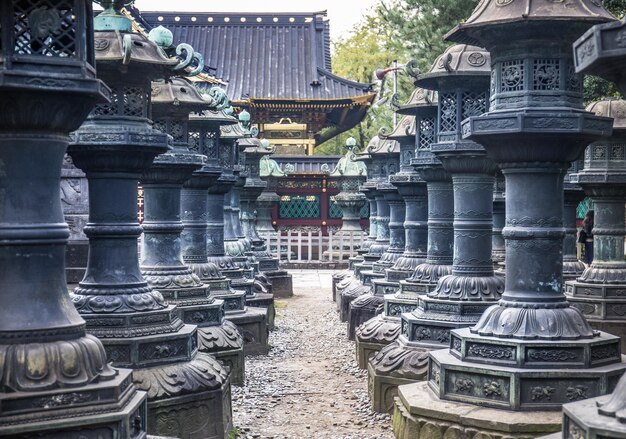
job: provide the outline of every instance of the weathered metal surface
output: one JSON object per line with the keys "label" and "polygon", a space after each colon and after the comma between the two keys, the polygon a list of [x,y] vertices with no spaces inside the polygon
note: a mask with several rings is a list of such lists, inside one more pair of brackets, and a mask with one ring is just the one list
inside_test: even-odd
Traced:
{"label": "weathered metal surface", "polygon": [[137,438],[146,437],[146,397],[132,382],[131,370],[111,368],[102,342],[85,332],[85,322],[72,306],[67,292],[64,257],[69,231],[63,217],[60,179],[62,166],[70,132],[78,128],[96,103],[105,101],[111,93],[95,76],[94,59],[89,43],[93,37],[91,2],[80,0],[52,2],[36,1],[4,1],[0,6],[0,60],[0,106],[9,109],[0,115],[0,288],[0,401],[0,436],[12,438],[56,438],[77,435],[90,439],[110,435]]}
{"label": "weathered metal surface", "polygon": [[[232,427],[230,414],[229,373],[214,357],[198,352],[196,326],[183,323],[175,306],[167,303],[162,294],[147,283],[140,270],[137,249],[137,239],[142,231],[137,220],[137,186],[143,172],[151,167],[156,156],[169,151],[167,135],[155,129],[150,119],[151,81],[173,75],[172,69],[180,65],[179,61],[168,56],[163,49],[140,34],[106,28],[95,32],[96,61],[99,75],[112,89],[111,102],[96,106],[86,122],[74,133],[68,152],[77,167],[83,170],[89,179],[90,217],[85,232],[90,242],[88,265],[84,278],[72,294],[72,301],[87,323],[87,330],[101,339],[113,364],[132,367],[134,384],[148,393],[148,410],[152,431],[169,435],[173,433],[182,438],[189,438],[198,433],[207,437],[224,438]],[[190,417],[203,416],[211,420],[198,426],[197,431],[176,421],[181,412]],[[225,408],[216,412],[209,403],[209,394]],[[222,425],[216,430],[213,424]]]}
{"label": "weathered metal surface", "polygon": [[183,322],[197,326],[198,347],[201,352],[210,353],[225,361],[231,372],[231,383],[243,384],[244,374],[243,339],[233,324],[224,319],[224,302],[208,295],[208,288],[191,269],[182,263],[181,234],[183,227],[180,210],[181,193],[184,182],[189,179],[194,171],[200,169],[206,162],[206,156],[190,152],[188,146],[188,121],[190,112],[203,110],[212,105],[213,101],[204,99],[189,80],[175,78],[169,82],[152,82],[152,111],[155,127],[172,137],[172,150],[157,157],[150,168],[143,173],[142,180],[145,200],[143,229],[144,233],[141,251],[141,271],[149,284],[160,291],[168,302],[177,305]]}
{"label": "weathered metal surface", "polygon": [[[428,378],[429,386],[442,399],[468,402],[512,410],[558,410],[563,403],[576,399],[601,395],[611,391],[624,368],[621,361],[618,337],[594,332],[580,311],[567,303],[562,291],[563,241],[563,178],[572,161],[579,157],[587,144],[611,133],[611,121],[584,111],[582,104],[582,80],[575,74],[571,46],[577,34],[593,24],[611,19],[597,2],[550,3],[548,7],[538,7],[538,2],[514,2],[498,6],[498,1],[484,1],[476,11],[499,11],[500,19],[471,20],[449,33],[448,39],[459,42],[477,41],[491,52],[491,84],[490,111],[481,116],[471,116],[462,123],[463,138],[479,142],[502,170],[506,180],[506,225],[503,231],[506,244],[506,287],[500,301],[485,312],[473,328],[453,331],[449,351],[433,352]],[[530,8],[532,19],[514,14],[518,7]],[[530,203],[528,193],[536,194]]]}

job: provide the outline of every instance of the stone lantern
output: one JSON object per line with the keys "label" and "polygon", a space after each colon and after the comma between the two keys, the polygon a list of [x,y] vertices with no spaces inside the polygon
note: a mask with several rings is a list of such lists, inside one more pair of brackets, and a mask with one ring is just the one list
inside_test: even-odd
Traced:
{"label": "stone lantern", "polygon": [[[611,120],[585,112],[582,103],[582,81],[575,71],[571,46],[576,37],[594,24],[613,20],[597,1],[542,2],[522,1],[505,3],[493,0],[481,2],[469,19],[448,34],[449,39],[460,43],[479,44],[490,50],[492,61],[490,110],[482,116],[473,116],[463,122],[463,137],[479,142],[502,170],[506,180],[506,225],[503,231],[506,244],[506,286],[500,301],[486,311],[474,327],[452,331],[449,349],[430,352],[427,384],[400,387],[401,405],[414,412],[427,402],[429,412],[425,418],[439,429],[449,428],[449,412],[462,409],[465,414],[463,423],[452,422],[463,435],[478,430],[483,434],[509,434],[514,423],[517,435],[534,435],[553,431],[559,420],[558,411],[563,403],[601,395],[611,391],[623,371],[618,337],[593,330],[579,310],[568,304],[562,291],[563,243],[563,180],[571,162],[580,157],[586,145],[611,133]],[[489,423],[478,420],[477,405],[494,409]],[[549,411],[524,415],[528,423],[520,424],[517,411],[541,411]],[[397,424],[407,428],[413,422],[405,419]]]}
{"label": "stone lantern", "polygon": [[489,54],[483,49],[474,46],[456,45],[447,49],[437,60],[429,72],[418,77],[416,84],[438,90],[438,138],[431,146],[431,151],[441,162],[445,171],[452,176],[454,200],[454,256],[451,274],[440,277],[435,287],[425,295],[420,297],[416,309],[401,316],[402,332],[397,341],[383,349],[370,361],[369,372],[372,392],[371,397],[374,408],[381,411],[393,410],[391,395],[396,393],[395,386],[426,378],[429,350],[447,347],[452,329],[466,327],[478,321],[482,312],[498,299],[504,287],[504,278],[495,275],[491,258],[493,192],[496,168],[480,145],[461,138],[461,122],[463,116],[482,114],[488,108]]}
{"label": "stone lantern", "polygon": [[[341,320],[347,321],[351,302],[358,297],[371,291],[371,277],[384,277],[384,269],[390,267],[401,254],[400,246],[397,241],[392,253],[388,253],[384,262],[374,266],[388,251],[390,244],[390,232],[389,228],[390,218],[390,207],[388,199],[397,195],[397,190],[387,182],[388,176],[399,168],[399,144],[394,140],[382,140],[378,135],[370,140],[366,150],[356,158],[365,161],[368,171],[368,180],[360,187],[374,196],[376,203],[376,240],[369,248],[368,252],[363,255],[364,261],[355,265],[355,277],[349,276],[336,284],[337,302]],[[397,208],[395,213],[404,216],[404,210]]]}
{"label": "stone lantern", "polygon": [[188,150],[188,121],[190,112],[204,110],[209,104],[190,81],[180,78],[175,78],[169,81],[152,82],[152,112],[155,128],[172,136],[173,150],[157,157],[150,168],[142,176],[145,201],[144,237],[142,241],[141,262],[142,273],[151,286],[159,289],[169,303],[177,305],[184,323],[197,325],[199,351],[213,354],[231,369],[231,383],[242,384],[244,379],[243,339],[232,322],[224,319],[224,303],[208,294],[207,287],[191,269],[183,263],[180,234],[183,228],[180,205],[182,186],[191,176],[194,171],[200,169],[206,162],[206,157]]}
{"label": "stone lantern", "polygon": [[239,116],[241,126],[245,135],[237,141],[241,150],[246,176],[241,195],[241,221],[244,234],[250,242],[250,250],[248,255],[251,259],[257,273],[263,275],[271,284],[271,293],[278,297],[289,297],[293,296],[292,276],[287,271],[280,268],[278,258],[272,256],[267,249],[265,241],[259,235],[256,229],[256,201],[268,184],[260,178],[260,159],[272,152],[264,147],[259,139],[254,136],[250,126],[249,113],[246,118],[245,109]]}
{"label": "stone lantern", "polygon": [[581,311],[595,329],[608,331],[621,337],[623,347],[626,334],[624,330],[626,302],[621,293],[626,291],[626,263],[624,259],[624,203],[626,195],[626,151],[624,147],[626,136],[626,101],[614,99],[592,103],[587,109],[597,115],[614,118],[613,135],[609,138],[592,143],[586,150],[583,169],[572,175],[572,180],[579,184],[593,201],[595,213],[594,230],[594,258],[592,263],[577,279],[566,283],[565,290],[568,301]]}
{"label": "stone lantern", "polygon": [[85,332],[85,322],[71,305],[66,286],[64,255],[69,232],[62,213],[60,184],[61,167],[70,132],[78,128],[95,104],[111,97],[110,92],[95,76],[93,46],[92,8],[90,1],[13,1],[1,2],[0,12],[0,103],[5,110],[0,113],[0,298],[0,402],[0,436],[12,438],[36,437],[49,439],[82,435],[89,437],[103,433],[125,437],[144,438],[146,433],[146,416],[145,393],[137,391],[129,370],[111,368],[101,341]]}
{"label": "stone lantern", "polygon": [[[121,14],[122,1],[106,3],[107,9],[95,19],[95,36],[96,60],[99,75],[112,90],[111,102],[97,105],[87,120],[74,134],[68,151],[75,165],[85,173],[89,182],[90,214],[85,233],[89,239],[89,257],[85,275],[72,294],[72,301],[87,323],[87,331],[101,339],[113,364],[133,368],[133,381],[148,393],[148,430],[157,434],[189,438],[201,432],[206,437],[224,438],[231,428],[229,372],[212,356],[198,352],[196,326],[183,323],[175,306],[167,303],[161,293],[153,288],[142,276],[139,266],[137,240],[142,230],[137,221],[137,186],[142,173],[151,167],[155,157],[168,151],[167,135],[153,128],[150,118],[151,106],[151,80],[171,76],[173,69],[183,70],[193,61],[192,55],[184,63],[166,55],[162,48],[142,35],[132,31],[131,22]],[[180,423],[177,411],[189,412],[189,422]],[[178,52],[194,53],[187,45]]]}
{"label": "stone lantern", "polygon": [[[419,154],[429,149],[436,136],[436,124],[437,98],[435,92],[428,92],[421,88],[416,88],[407,103],[398,107],[397,113],[413,115],[415,131],[409,149],[401,142],[401,171],[390,178],[403,194],[406,206],[405,223],[405,253],[396,263],[395,267],[401,264],[408,267],[415,266],[405,277],[409,277],[415,268],[425,261],[427,249],[427,223],[428,215],[426,185],[410,162]],[[366,369],[370,357],[397,338],[400,332],[400,313],[412,311],[417,305],[417,293],[406,289],[408,283],[403,278],[398,280],[398,285],[391,294],[384,294],[384,313],[373,318],[357,328],[355,335],[357,343],[357,361],[360,368]]]}
{"label": "stone lantern", "polygon": [[355,155],[358,151],[357,140],[350,136],[346,141],[346,146],[347,151],[344,157],[342,157],[332,171],[325,165],[322,170],[329,176],[340,178],[340,184],[341,192],[335,196],[335,202],[342,210],[342,225],[338,234],[344,234],[349,235],[355,232],[361,232],[360,219],[360,211],[365,202],[365,196],[359,192],[360,184],[367,178],[367,169],[364,163],[359,161],[355,161]]}
{"label": "stone lantern", "polygon": [[[191,115],[189,123],[189,141],[191,150],[207,156],[207,162],[201,169],[194,172],[183,188],[181,202],[181,212],[184,228],[182,234],[183,250],[183,259],[209,288],[209,294],[217,299],[223,300],[227,319],[235,324],[244,337],[244,354],[267,353],[267,310],[246,306],[246,293],[252,294],[252,286],[246,291],[232,289],[232,281],[226,274],[238,280],[240,284],[247,286],[248,282],[244,279],[242,270],[236,267],[231,257],[224,254],[223,189],[237,181],[232,170],[231,155],[231,146],[220,142],[220,126],[237,123],[236,119],[224,112],[228,106],[228,99],[223,91],[213,87],[208,94],[212,102],[211,106],[200,114]],[[209,199],[213,200],[213,208],[209,209]],[[214,191],[209,198],[208,190]],[[224,166],[228,161],[230,168]]]}

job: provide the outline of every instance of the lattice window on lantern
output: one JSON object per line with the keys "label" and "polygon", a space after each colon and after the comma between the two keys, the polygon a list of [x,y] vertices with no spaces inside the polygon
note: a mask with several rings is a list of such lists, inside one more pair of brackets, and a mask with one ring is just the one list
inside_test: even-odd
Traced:
{"label": "lattice window on lantern", "polygon": [[13,2],[14,30],[14,53],[21,55],[38,55],[60,57],[76,57],[76,40],[80,35],[72,1],[42,0],[21,0]]}
{"label": "lattice window on lantern", "polygon": [[139,87],[123,87],[123,116],[140,117],[147,117],[148,97],[146,90]]}
{"label": "lattice window on lantern", "polygon": [[283,219],[309,219],[320,218],[321,204],[320,196],[316,195],[310,195],[306,196],[282,196],[279,205],[279,217]]}
{"label": "lattice window on lantern", "polygon": [[218,159],[218,136],[217,131],[213,130],[209,130],[202,133],[202,139],[201,154],[205,155],[210,159]]}
{"label": "lattice window on lantern", "polygon": [[611,145],[610,150],[610,157],[609,159],[614,161],[625,160],[625,145]]}
{"label": "lattice window on lantern", "polygon": [[472,116],[478,116],[484,114],[487,110],[487,94],[485,93],[464,92],[462,96],[462,120]]}
{"label": "lattice window on lantern", "polygon": [[533,65],[533,90],[556,90],[560,88],[560,59],[535,59]]}
{"label": "lattice window on lantern", "polygon": [[519,91],[524,89],[525,73],[523,60],[513,60],[509,61],[501,62],[500,77],[501,75],[500,88],[502,92],[506,92]]}
{"label": "lattice window on lantern", "polygon": [[171,120],[170,123],[170,130],[169,134],[173,137],[174,142],[181,143],[185,143],[187,140],[187,129],[185,121]]}
{"label": "lattice window on lantern", "polygon": [[110,102],[106,103],[97,104],[94,108],[93,113],[96,116],[112,116],[118,114],[119,98],[119,89],[112,87],[111,92]]}
{"label": "lattice window on lantern", "polygon": [[607,159],[607,149],[606,145],[593,145],[592,148],[592,160],[595,161],[603,161]]}
{"label": "lattice window on lantern", "polygon": [[167,133],[167,124],[165,120],[154,120],[153,123],[153,128],[160,131],[164,133]]}
{"label": "lattice window on lantern", "polygon": [[451,132],[455,132],[457,128],[457,113],[456,98],[455,94],[441,94],[440,98],[439,110],[440,128],[440,132],[446,133]]}
{"label": "lattice window on lantern", "polygon": [[436,130],[435,129],[436,120],[433,118],[424,118],[420,120],[418,139],[419,137],[418,149],[422,150],[426,150],[430,149],[431,144],[434,143],[435,139]]}
{"label": "lattice window on lantern", "polygon": [[582,76],[579,74],[577,74],[573,62],[571,62],[568,67],[568,91],[571,91],[581,93],[583,92],[583,85]]}
{"label": "lattice window on lantern", "polygon": [[329,210],[328,215],[330,219],[338,219],[342,218],[343,214],[343,211],[340,206],[337,205],[335,200],[335,196],[330,196],[329,199]]}
{"label": "lattice window on lantern", "polygon": [[190,151],[194,152],[195,153],[200,153],[200,132],[196,131],[189,131],[188,136],[188,143]]}

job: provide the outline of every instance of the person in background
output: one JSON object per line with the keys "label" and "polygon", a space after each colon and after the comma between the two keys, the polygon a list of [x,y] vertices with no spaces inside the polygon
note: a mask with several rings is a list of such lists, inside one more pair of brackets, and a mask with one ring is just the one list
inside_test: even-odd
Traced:
{"label": "person in background", "polygon": [[584,241],[581,239],[578,241],[580,242],[584,242],[585,253],[585,263],[589,265],[593,262],[593,238],[594,216],[594,210],[589,210],[586,214],[584,219],[582,228],[581,233],[581,238],[584,237]]}

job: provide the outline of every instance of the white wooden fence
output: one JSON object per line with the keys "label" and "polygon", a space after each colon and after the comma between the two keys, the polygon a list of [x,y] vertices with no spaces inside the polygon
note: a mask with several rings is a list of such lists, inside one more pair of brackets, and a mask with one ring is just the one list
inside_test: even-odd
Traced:
{"label": "white wooden fence", "polygon": [[334,262],[346,260],[356,255],[357,250],[368,236],[367,232],[337,232],[333,234],[331,230],[326,237],[319,231],[314,232],[290,231],[279,231],[272,235],[266,234],[265,238],[267,247],[282,260],[293,262]]}

